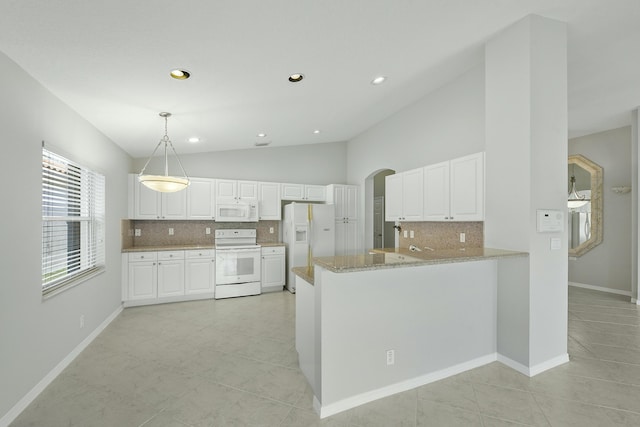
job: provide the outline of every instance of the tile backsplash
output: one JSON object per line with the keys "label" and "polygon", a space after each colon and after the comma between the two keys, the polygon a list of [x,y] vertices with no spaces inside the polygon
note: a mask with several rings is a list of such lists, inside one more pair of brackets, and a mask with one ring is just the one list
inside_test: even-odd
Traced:
{"label": "tile backsplash", "polygon": [[[468,247],[480,247],[484,246],[483,230],[483,222],[402,222],[401,227],[399,246],[402,248],[407,248],[412,244],[422,249],[426,247],[434,249],[458,249]],[[410,231],[414,231],[414,238],[408,237],[403,237],[405,229],[410,237]],[[460,243],[460,233],[465,233],[465,243]]]}
{"label": "tile backsplash", "polygon": [[[122,220],[122,245],[123,249],[134,247],[171,245],[212,245],[214,241],[214,234],[216,229],[228,228],[256,228],[258,243],[275,243],[280,240],[279,221],[260,221],[256,223],[219,223],[209,220]],[[134,236],[134,229],[140,229],[140,236]],[[211,234],[206,235],[206,228],[211,228]],[[169,234],[169,228],[173,228],[173,235]],[[271,228],[275,229],[273,233],[269,233]]]}

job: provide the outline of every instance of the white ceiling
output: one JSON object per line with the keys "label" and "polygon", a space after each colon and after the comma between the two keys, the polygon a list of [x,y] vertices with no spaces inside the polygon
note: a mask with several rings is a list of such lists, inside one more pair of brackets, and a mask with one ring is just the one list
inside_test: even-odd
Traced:
{"label": "white ceiling", "polygon": [[[482,44],[500,30],[531,13],[568,22],[569,112],[570,136],[578,136],[630,124],[630,111],[640,104],[640,0],[185,0],[112,0],[103,2],[82,0],[0,0],[0,50],[134,157],[147,157],[164,132],[160,111],[170,111],[174,116],[169,119],[169,135],[179,153],[253,148],[260,131],[276,146],[348,140],[482,61]],[[167,73],[177,66],[193,72],[188,81],[172,80]],[[286,77],[299,71],[307,76],[300,84],[290,84]],[[389,76],[386,83],[375,87],[368,82],[377,75]],[[185,141],[191,136],[199,136],[203,141],[193,145]]]}

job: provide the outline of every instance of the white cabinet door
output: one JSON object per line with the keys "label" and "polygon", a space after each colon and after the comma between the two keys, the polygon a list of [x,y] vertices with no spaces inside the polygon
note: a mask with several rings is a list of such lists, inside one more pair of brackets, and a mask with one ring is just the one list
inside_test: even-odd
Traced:
{"label": "white cabinet door", "polygon": [[335,220],[335,227],[336,232],[335,239],[335,255],[354,255],[360,253],[360,248],[358,236],[358,222],[353,220]]}
{"label": "white cabinet door", "polygon": [[186,199],[187,191],[185,190],[169,193],[161,193],[161,219],[186,219]]}
{"label": "white cabinet door", "polygon": [[281,220],[280,183],[273,183],[261,182],[258,184],[259,198],[259,211],[260,220]]}
{"label": "white cabinet door", "polygon": [[450,220],[459,221],[482,221],[484,218],[484,152],[452,160],[450,167]]}
{"label": "white cabinet door", "polygon": [[402,219],[403,208],[402,204],[403,194],[403,183],[402,174],[395,174],[393,175],[389,175],[385,177],[385,193],[386,197],[385,212],[385,221],[398,221]]}
{"label": "white cabinet door", "polygon": [[158,281],[158,297],[162,297],[184,295],[184,260],[159,260],[157,277]]}
{"label": "white cabinet door", "polygon": [[191,182],[187,190],[187,219],[200,219],[205,220],[210,219],[214,219],[215,213],[215,180],[203,178],[191,178]]}
{"label": "white cabinet door", "polygon": [[237,181],[235,180],[217,179],[215,186],[216,188],[215,193],[217,198],[223,198],[228,199],[230,198],[235,199],[237,196]]}
{"label": "white cabinet door", "polygon": [[349,185],[344,187],[343,202],[343,210],[344,216],[350,220],[358,220],[358,187]]}
{"label": "white cabinet door", "polygon": [[213,293],[215,281],[215,261],[212,255],[202,254],[199,257],[197,251],[188,251],[197,253],[193,255],[187,254],[187,258],[185,264],[185,294],[190,295],[208,293]]}
{"label": "white cabinet door", "polygon": [[283,200],[303,200],[305,195],[304,192],[304,185],[300,184],[283,183],[281,186],[281,196]]}
{"label": "white cabinet door", "polygon": [[305,190],[305,200],[310,201],[326,201],[326,187],[319,185],[305,185],[304,192]]}
{"label": "white cabinet door", "polygon": [[423,168],[419,168],[402,173],[402,202],[403,212],[402,216],[404,221],[421,221],[423,216]]}
{"label": "white cabinet door", "polygon": [[141,261],[139,262],[130,262],[128,266],[128,299],[131,300],[152,299],[157,297],[157,267],[155,261]]}
{"label": "white cabinet door", "polygon": [[440,163],[424,167],[424,202],[423,217],[425,221],[442,221],[449,220],[450,212],[450,202],[449,198],[450,192],[450,161]]}
{"label": "white cabinet door", "polygon": [[261,285],[263,291],[274,290],[282,290],[285,284],[285,257],[283,253],[282,255],[264,255],[262,259],[262,274]]}
{"label": "white cabinet door", "polygon": [[160,219],[161,215],[161,193],[150,189],[142,184],[136,179],[134,187],[135,188],[134,195],[134,211],[135,219]]}
{"label": "white cabinet door", "polygon": [[238,188],[237,193],[239,199],[253,201],[258,201],[258,181],[238,181],[237,184]]}

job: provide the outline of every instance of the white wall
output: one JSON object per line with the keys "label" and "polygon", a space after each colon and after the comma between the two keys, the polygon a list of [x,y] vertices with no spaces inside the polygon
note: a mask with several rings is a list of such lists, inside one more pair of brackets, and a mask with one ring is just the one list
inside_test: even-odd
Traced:
{"label": "white wall", "polygon": [[617,194],[611,191],[612,186],[632,186],[631,161],[631,127],[625,127],[569,140],[568,154],[581,154],[604,168],[603,193],[603,239],[602,243],[576,260],[569,260],[569,281],[623,291],[631,292],[631,272],[632,268],[631,239],[631,208],[632,194]]}
{"label": "white wall", "polygon": [[[3,198],[7,203],[3,209],[1,229],[2,252],[0,259],[2,281],[0,288],[0,425],[5,416],[19,401],[98,326],[120,307],[120,219],[126,216],[126,174],[130,167],[130,157],[27,74],[5,55],[0,52],[0,122],[3,150],[2,162]],[[80,163],[102,172],[106,177],[106,272],[74,288],[43,301],[41,287],[41,144],[42,140],[63,150]],[[80,330],[79,319],[82,313],[85,317],[85,326]]]}
{"label": "white wall", "polygon": [[[346,142],[340,142],[330,143],[280,147],[264,147],[252,149],[225,151],[185,155],[178,154],[188,175],[195,177],[239,179],[279,182],[287,182],[307,184],[346,184]],[[138,173],[148,158],[134,159],[134,164],[131,173]],[[150,139],[149,148],[153,149],[154,142]],[[170,173],[175,173],[174,169],[170,169]]]}
{"label": "white wall", "polygon": [[348,162],[347,167],[349,183],[362,185],[369,174],[382,169],[391,169],[399,172],[484,150],[484,68],[481,63],[476,67],[417,102],[401,110],[350,141],[347,147]]}

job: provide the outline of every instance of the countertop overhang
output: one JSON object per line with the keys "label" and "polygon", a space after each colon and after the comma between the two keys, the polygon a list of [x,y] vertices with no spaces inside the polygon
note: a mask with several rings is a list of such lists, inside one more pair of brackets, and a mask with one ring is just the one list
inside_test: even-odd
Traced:
{"label": "countertop overhang", "polygon": [[393,248],[373,249],[364,254],[314,258],[312,267],[297,267],[292,269],[294,273],[312,284],[314,276],[314,266],[318,266],[335,273],[342,273],[394,268],[401,268],[417,266],[477,261],[513,257],[521,257],[528,256],[528,252],[523,252],[483,247],[475,248],[412,251],[402,248]]}

